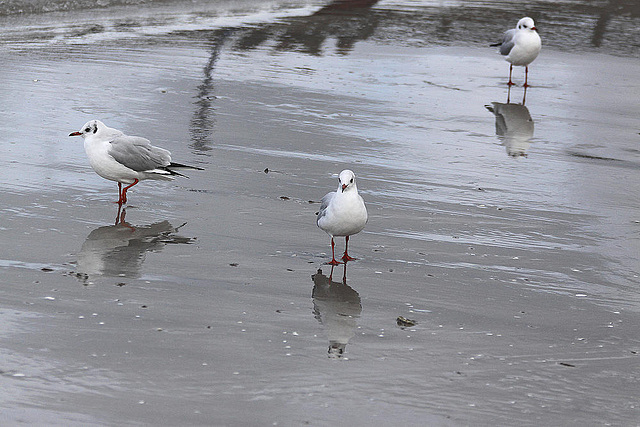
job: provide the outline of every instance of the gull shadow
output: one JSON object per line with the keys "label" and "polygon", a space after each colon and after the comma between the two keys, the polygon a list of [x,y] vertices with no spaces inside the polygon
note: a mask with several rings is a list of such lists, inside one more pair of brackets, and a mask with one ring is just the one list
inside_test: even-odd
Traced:
{"label": "gull shadow", "polygon": [[527,157],[526,152],[530,145],[530,141],[533,137],[534,133],[534,123],[527,107],[520,104],[492,102],[491,105],[485,105],[485,108],[494,114],[495,120],[496,134],[501,142],[505,147],[507,154],[512,157]]}
{"label": "gull shadow", "polygon": [[322,269],[318,269],[316,273],[312,275],[313,286],[312,297],[314,306],[313,315],[324,327],[329,341],[328,354],[329,358],[340,358],[344,357],[346,346],[350,340],[355,334],[357,327],[356,319],[360,317],[362,309],[360,295],[346,283],[346,265],[345,263],[343,277],[341,282],[333,281],[332,275],[334,270],[332,265],[329,277],[323,274]]}
{"label": "gull shadow", "polygon": [[[135,227],[128,223],[123,221],[115,225],[99,227],[93,230],[87,237],[78,254],[76,272],[77,277],[86,282],[92,277],[99,276],[137,278],[141,276],[141,269],[147,252],[157,252],[163,249],[166,244],[189,244],[195,239],[179,236],[175,234],[183,225],[174,228],[167,220],[156,223]],[[124,208],[122,217],[124,220]]]}

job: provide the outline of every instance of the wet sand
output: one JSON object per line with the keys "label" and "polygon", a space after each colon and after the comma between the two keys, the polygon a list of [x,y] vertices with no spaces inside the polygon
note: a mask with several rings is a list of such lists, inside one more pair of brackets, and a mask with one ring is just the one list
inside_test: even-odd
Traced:
{"label": "wet sand", "polygon": [[[522,69],[517,68],[507,107],[508,64],[480,41],[426,43],[415,26],[410,39],[397,37],[382,11],[308,19],[308,13],[267,22],[153,33],[153,24],[131,38],[98,31],[63,35],[57,40],[15,42],[1,51],[1,110],[2,248],[0,288],[0,403],[2,424],[105,425],[290,425],[638,425],[640,296],[638,287],[640,155],[638,127],[640,62],[636,58],[549,45],[530,68],[530,88],[523,108]],[[142,182],[130,191],[123,224],[114,225],[118,213],[116,184],[99,178],[89,167],[80,139],[66,137],[92,117],[172,151],[174,160],[206,168],[172,182]],[[336,188],[336,174],[347,167],[355,171],[370,217],[367,228],[350,240],[350,252],[359,259],[331,270],[329,237],[314,225],[319,199]],[[415,326],[397,326],[398,315],[418,322]]]}

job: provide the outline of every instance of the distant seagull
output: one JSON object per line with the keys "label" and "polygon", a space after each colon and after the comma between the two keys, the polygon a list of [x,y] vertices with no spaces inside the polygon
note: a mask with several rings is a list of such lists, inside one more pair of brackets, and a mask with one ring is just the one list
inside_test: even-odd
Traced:
{"label": "distant seagull", "polygon": [[358,233],[363,230],[367,222],[368,216],[364,201],[358,193],[355,178],[355,174],[350,170],[343,170],[339,176],[339,185],[337,191],[326,194],[322,199],[320,209],[318,213],[317,226],[323,230],[331,236],[332,260],[327,264],[334,265],[341,264],[335,258],[335,248],[334,237],[345,237],[345,250],[342,259],[345,262],[356,259],[348,256],[348,242],[350,236]]}
{"label": "distant seagull", "polygon": [[[144,138],[135,136],[128,136],[118,130],[108,127],[99,120],[91,120],[84,125],[80,131],[73,132],[68,136],[82,136],[84,140],[84,146],[91,166],[97,174],[106,179],[118,182],[119,192],[119,199],[117,203],[121,205],[127,203],[126,193],[128,189],[137,184],[140,180],[151,179],[172,180],[175,175],[185,176],[173,170],[175,168],[184,168],[202,170],[204,169],[171,162],[170,151],[151,145],[150,141]],[[123,189],[122,184],[126,185]]]}
{"label": "distant seagull", "polygon": [[489,46],[500,46],[499,53],[506,56],[506,60],[510,63],[510,72],[508,85],[510,86],[514,84],[511,79],[513,66],[525,66],[525,81],[524,86],[525,88],[529,86],[527,82],[528,74],[528,65],[536,59],[541,49],[541,40],[532,18],[524,17],[518,21],[517,26],[513,29],[506,31],[501,42]]}

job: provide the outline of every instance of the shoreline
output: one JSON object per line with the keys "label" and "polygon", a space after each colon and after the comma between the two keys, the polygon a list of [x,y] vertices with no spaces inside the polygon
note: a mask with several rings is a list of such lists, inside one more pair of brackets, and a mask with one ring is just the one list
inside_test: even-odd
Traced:
{"label": "shoreline", "polygon": [[[154,424],[228,425],[366,423],[509,425],[514,420],[551,424],[576,422],[627,424],[637,420],[633,392],[637,360],[640,295],[637,290],[638,201],[627,192],[640,184],[635,111],[639,110],[638,59],[544,50],[531,69],[526,106],[534,125],[531,134],[496,134],[496,118],[485,106],[506,101],[508,64],[489,48],[411,47],[359,37],[349,49],[339,48],[335,35],[326,35],[319,51],[308,50],[314,39],[284,48],[280,36],[292,23],[278,22],[254,32],[187,32],[171,42],[164,36],[74,45],[71,53],[1,50],[8,86],[0,92],[4,105],[1,181],[6,185],[2,201],[4,245],[0,313],[5,320],[0,366],[5,383],[0,404],[9,421],[54,422],[73,425]],[[65,136],[93,117],[171,151],[175,160],[206,168],[170,182],[144,181],[130,191],[125,221],[132,227],[114,226],[116,185],[97,176],[89,166],[81,143]],[[323,265],[330,253],[329,239],[315,224],[316,201],[335,187],[335,173],[353,168],[371,217],[364,231],[351,238],[349,247],[358,260],[348,264],[345,285],[342,268]],[[338,342],[345,347],[342,358],[328,358],[329,345]],[[246,37],[267,34],[274,31],[266,43],[250,44]],[[399,315],[418,322],[413,328],[396,325]],[[517,101],[523,88],[513,88],[512,98]]]}

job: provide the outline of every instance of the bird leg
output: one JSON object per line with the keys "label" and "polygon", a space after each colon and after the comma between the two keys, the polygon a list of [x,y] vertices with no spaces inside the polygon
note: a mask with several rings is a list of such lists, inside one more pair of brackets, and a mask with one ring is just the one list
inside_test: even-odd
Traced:
{"label": "bird leg", "polygon": [[119,203],[118,206],[118,211],[116,216],[115,225],[117,225],[124,221],[125,213],[126,212],[122,211],[122,204]]}
{"label": "bird leg", "polygon": [[118,194],[119,198],[117,202],[114,203],[118,203],[121,207],[122,203],[122,185],[119,181],[118,184]]}
{"label": "bird leg", "polygon": [[330,262],[326,263],[333,266],[341,264],[335,258],[335,244],[333,236],[331,239],[332,255],[332,259]]}
{"label": "bird leg", "polygon": [[135,232],[135,227],[131,226],[125,219],[126,212],[126,208],[123,208],[121,204],[119,204],[118,208],[118,212],[116,218],[115,225],[118,226],[123,226],[129,229],[130,229],[131,232]]}
{"label": "bird leg", "polygon": [[343,277],[342,282],[345,286],[347,283],[347,279],[346,275],[347,273],[346,271],[347,265],[346,261],[344,264]]}
{"label": "bird leg", "polygon": [[345,263],[349,261],[356,260],[356,258],[354,258],[348,255],[348,246],[349,236],[346,236],[345,239],[345,250],[342,259]]}
{"label": "bird leg", "polygon": [[528,66],[525,66],[525,81],[524,86],[525,88],[529,87],[528,82]]}
{"label": "bird leg", "polygon": [[[127,203],[127,199],[126,194],[127,190],[137,184],[140,180],[136,179],[135,178],[133,183],[127,186],[122,189],[118,203],[121,204],[125,204]],[[119,183],[119,190],[121,187],[121,183]]]}
{"label": "bird leg", "polygon": [[508,85],[511,86],[515,84],[515,83],[512,82],[512,72],[513,66],[511,63],[510,68],[509,80]]}

